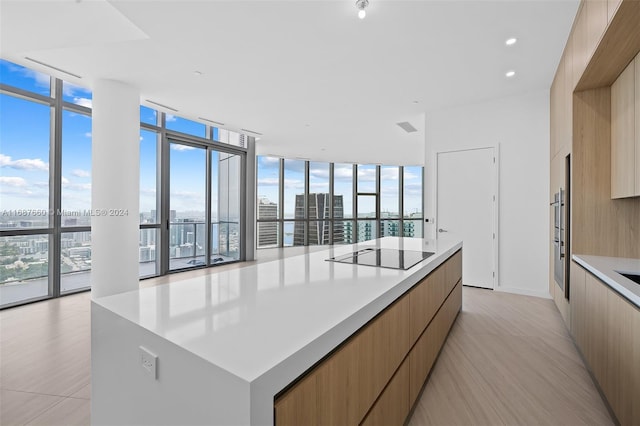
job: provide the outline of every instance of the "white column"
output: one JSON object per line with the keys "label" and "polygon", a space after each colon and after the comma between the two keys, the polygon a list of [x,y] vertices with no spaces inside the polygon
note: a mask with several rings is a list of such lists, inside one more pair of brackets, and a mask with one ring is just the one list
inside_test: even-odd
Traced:
{"label": "white column", "polygon": [[139,146],[140,142],[139,101],[139,90],[122,82],[110,80],[96,81],[93,87],[92,138],[92,244],[92,272],[91,276],[92,298],[101,297],[137,289],[139,280]]}

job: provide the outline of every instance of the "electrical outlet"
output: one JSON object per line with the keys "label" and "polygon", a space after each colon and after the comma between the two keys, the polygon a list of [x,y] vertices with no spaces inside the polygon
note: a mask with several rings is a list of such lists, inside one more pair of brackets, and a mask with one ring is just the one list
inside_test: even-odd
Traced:
{"label": "electrical outlet", "polygon": [[139,346],[140,354],[140,359],[141,365],[144,371],[148,374],[154,379],[157,380],[157,372],[158,356],[142,346]]}

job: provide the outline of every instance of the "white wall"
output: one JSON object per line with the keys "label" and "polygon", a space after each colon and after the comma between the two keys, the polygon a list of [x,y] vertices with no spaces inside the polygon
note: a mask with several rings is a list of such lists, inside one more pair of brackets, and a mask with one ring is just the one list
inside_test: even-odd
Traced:
{"label": "white wall", "polygon": [[[425,176],[425,217],[436,218],[436,193],[435,158],[437,152],[499,145],[499,281],[495,289],[517,293],[548,297],[549,245],[548,237],[549,205],[549,101],[549,90],[541,90],[522,95],[428,113],[426,117]],[[435,230],[433,224],[425,224],[425,236],[435,237]]]}

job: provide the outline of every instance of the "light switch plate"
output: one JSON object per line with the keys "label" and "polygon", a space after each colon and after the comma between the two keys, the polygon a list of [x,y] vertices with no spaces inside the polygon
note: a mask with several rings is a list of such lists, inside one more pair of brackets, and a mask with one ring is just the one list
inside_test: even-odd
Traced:
{"label": "light switch plate", "polygon": [[139,346],[140,354],[140,362],[142,367],[144,371],[148,374],[155,380],[157,380],[157,372],[158,356],[142,346]]}

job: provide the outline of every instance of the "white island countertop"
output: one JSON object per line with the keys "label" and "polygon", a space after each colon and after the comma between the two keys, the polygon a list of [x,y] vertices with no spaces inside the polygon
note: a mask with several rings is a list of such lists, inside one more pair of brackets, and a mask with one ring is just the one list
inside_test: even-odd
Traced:
{"label": "white island countertop", "polygon": [[[211,269],[211,274],[168,284],[96,299],[94,304],[195,355],[249,385],[252,424],[272,423],[273,396],[341,343],[463,246],[460,241],[388,237],[354,245],[334,246],[330,249],[221,272]],[[330,257],[346,254],[367,247],[425,251],[436,253],[406,271],[325,261]]]}
{"label": "white island countertop", "polygon": [[633,274],[637,275],[640,274],[640,259],[612,257],[574,254],[572,259],[601,280],[637,307],[640,308],[640,285],[625,277],[619,273]]}

